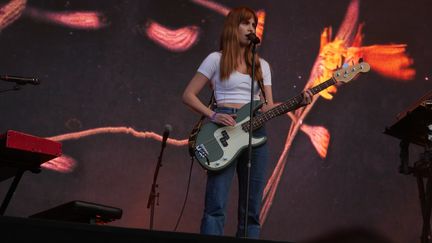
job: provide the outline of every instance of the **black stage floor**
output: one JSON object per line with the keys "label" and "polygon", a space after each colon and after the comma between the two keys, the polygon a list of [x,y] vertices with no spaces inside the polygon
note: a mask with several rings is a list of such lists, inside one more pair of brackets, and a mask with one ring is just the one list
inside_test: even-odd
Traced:
{"label": "black stage floor", "polygon": [[67,222],[41,219],[0,216],[0,242],[8,243],[15,242],[53,242],[64,243],[93,242],[91,243],[101,242],[105,243],[112,242],[132,243],[137,242],[173,243],[180,242],[196,243],[200,242],[207,243],[219,242],[228,243],[234,243],[238,242],[245,243],[249,242],[258,243],[269,243],[274,241],[243,239],[231,237],[219,236],[210,236],[188,233],[153,231],[142,229],[118,227],[114,226]]}

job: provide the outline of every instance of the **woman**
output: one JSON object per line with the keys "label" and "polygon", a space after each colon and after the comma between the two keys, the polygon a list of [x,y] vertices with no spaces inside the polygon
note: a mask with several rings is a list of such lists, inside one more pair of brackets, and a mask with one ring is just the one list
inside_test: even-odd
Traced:
{"label": "woman", "polygon": [[[252,67],[252,59],[251,44],[247,35],[256,31],[257,17],[253,10],[246,7],[232,9],[226,18],[221,37],[219,52],[214,52],[207,56],[186,88],[183,95],[183,102],[194,110],[208,117],[212,122],[227,126],[232,126],[236,124],[234,113],[244,105],[250,102],[250,98]],[[237,237],[244,237],[245,198],[247,183],[247,171],[248,153],[247,148],[231,165],[221,171],[213,172],[208,170],[204,212],[200,230],[202,234],[223,235],[227,201],[233,176],[237,171],[239,190]],[[267,144],[258,147],[254,147],[252,151],[248,215],[248,221],[247,238],[258,238],[260,231],[259,217],[261,206],[261,201],[265,180],[268,151]],[[260,81],[262,85],[263,95],[257,82],[255,81],[254,99],[257,100],[266,98],[266,103],[262,108],[263,112],[273,107],[270,66],[267,62],[255,55],[255,75],[254,80]],[[210,109],[199,100],[198,95],[203,88],[209,82],[213,90],[217,106],[214,110]],[[263,127],[253,132],[255,136],[266,135]],[[306,93],[304,103],[310,103],[311,93]]]}

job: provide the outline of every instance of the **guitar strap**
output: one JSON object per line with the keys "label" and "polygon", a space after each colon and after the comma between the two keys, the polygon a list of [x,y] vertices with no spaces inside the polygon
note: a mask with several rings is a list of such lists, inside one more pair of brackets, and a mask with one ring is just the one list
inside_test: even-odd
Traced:
{"label": "guitar strap", "polygon": [[[206,115],[202,115],[201,117],[195,125],[190,134],[188,140],[189,153],[191,157],[194,157],[195,156],[196,138],[201,128],[203,122],[206,117],[204,116]],[[215,103],[214,91],[213,93],[212,91],[212,95],[208,104],[208,108],[210,108],[211,109]]]}
{"label": "guitar strap", "polygon": [[258,80],[257,82],[261,91],[265,104],[269,103],[268,102],[266,98],[266,93],[265,95],[263,80]]}

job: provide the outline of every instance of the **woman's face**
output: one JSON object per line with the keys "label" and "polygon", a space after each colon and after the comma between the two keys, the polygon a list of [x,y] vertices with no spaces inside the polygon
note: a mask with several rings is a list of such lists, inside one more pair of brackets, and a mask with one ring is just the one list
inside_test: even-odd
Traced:
{"label": "woman's face", "polygon": [[249,20],[242,21],[239,25],[238,31],[240,44],[246,46],[250,44],[250,40],[246,36],[250,33],[255,33],[256,28],[256,24],[254,18],[250,18]]}

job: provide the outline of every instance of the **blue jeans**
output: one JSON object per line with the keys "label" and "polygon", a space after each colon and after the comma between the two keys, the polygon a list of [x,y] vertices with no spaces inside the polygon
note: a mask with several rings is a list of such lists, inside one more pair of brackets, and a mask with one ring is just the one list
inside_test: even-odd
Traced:
{"label": "blue jeans", "polygon": [[[207,171],[207,180],[204,213],[202,218],[200,231],[202,234],[215,235],[223,235],[226,215],[226,207],[231,185],[235,172],[237,172],[239,188],[238,214],[237,237],[244,237],[244,226],[245,208],[247,184],[247,173],[248,149],[246,148],[236,160],[229,166],[220,171],[215,172]],[[268,157],[268,147],[265,142],[262,146],[252,148],[252,156],[251,165],[248,218],[248,223],[247,238],[259,238],[260,230],[259,216],[260,214],[263,190],[266,180],[265,180]],[[227,108],[216,108],[215,112],[231,114],[235,113],[237,109]],[[255,136],[261,136],[266,134],[264,127],[253,132]]]}

